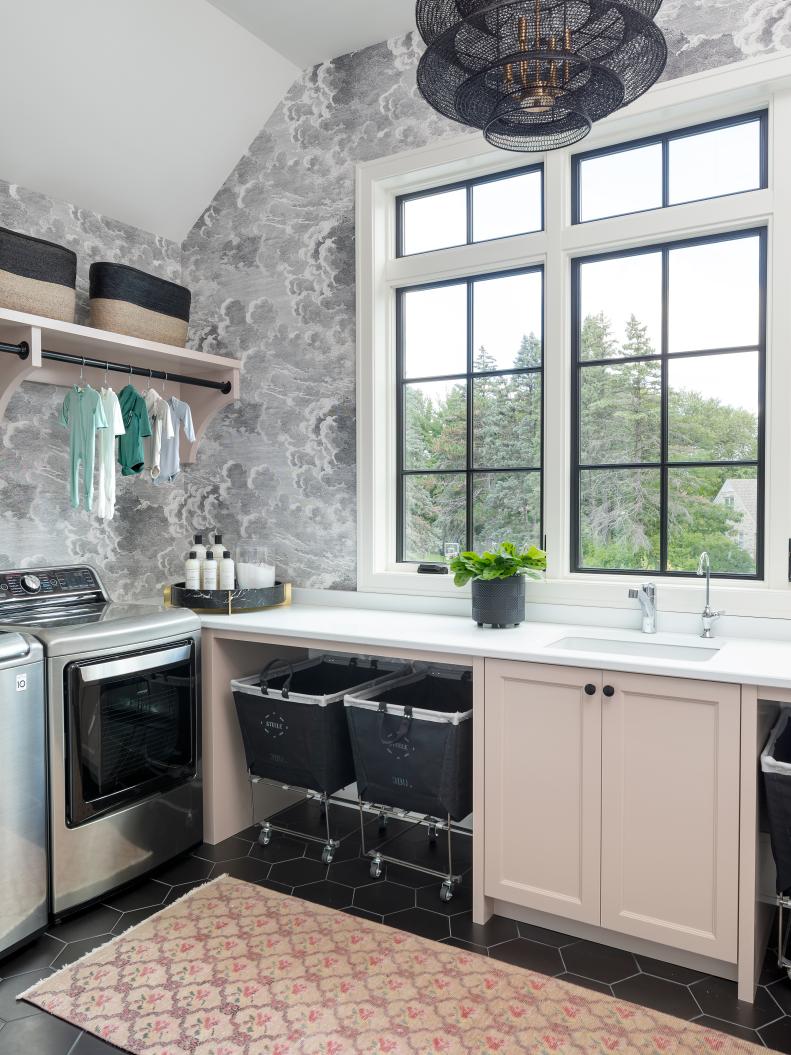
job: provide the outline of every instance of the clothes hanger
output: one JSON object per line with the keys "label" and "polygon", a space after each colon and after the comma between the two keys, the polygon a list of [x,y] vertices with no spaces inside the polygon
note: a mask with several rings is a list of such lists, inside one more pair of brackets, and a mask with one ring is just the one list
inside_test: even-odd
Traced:
{"label": "clothes hanger", "polygon": [[109,362],[105,360],[104,383],[104,388],[107,389],[109,388]]}
{"label": "clothes hanger", "polygon": [[79,381],[78,385],[81,387],[84,385],[84,376],[85,358],[83,355],[81,362],[81,367]]}

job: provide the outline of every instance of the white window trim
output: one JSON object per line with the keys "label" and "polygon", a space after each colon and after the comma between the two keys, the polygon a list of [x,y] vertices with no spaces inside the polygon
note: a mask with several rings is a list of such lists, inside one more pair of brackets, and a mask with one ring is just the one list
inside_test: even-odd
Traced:
{"label": "white window trim", "polygon": [[[547,581],[528,587],[531,602],[628,609],[627,588],[641,577],[569,572],[570,371],[570,260],[577,256],[688,237],[762,226],[768,228],[767,316],[765,578],[759,582],[717,580],[717,597],[731,615],[791,617],[788,550],[791,520],[791,178],[791,51],[659,84],[626,110],[596,125],[581,149],[594,148],[765,108],[769,111],[769,189],[571,226],[571,149],[528,157],[544,163],[545,228],[543,232],[401,258],[395,258],[395,199],[397,195],[523,166],[527,157],[490,149],[479,135],[469,133],[429,146],[356,166],[357,308],[358,591],[444,597],[463,595],[447,577],[417,575],[414,565],[395,564],[396,440],[395,411],[395,291],[399,286],[537,264],[545,268],[545,363],[544,525],[548,543]],[[700,581],[657,576],[663,610],[694,613],[700,609]]]}

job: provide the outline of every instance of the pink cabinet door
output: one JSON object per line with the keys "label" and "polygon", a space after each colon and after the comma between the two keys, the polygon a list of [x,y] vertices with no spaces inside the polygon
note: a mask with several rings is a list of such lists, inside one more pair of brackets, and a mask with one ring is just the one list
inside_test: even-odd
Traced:
{"label": "pink cabinet door", "polygon": [[731,962],[737,959],[739,798],[740,690],[738,686],[656,676],[604,672],[602,708],[602,830],[601,923],[606,928]]}
{"label": "pink cabinet door", "polygon": [[485,895],[519,905],[594,924],[600,922],[601,672],[570,667],[485,660]]}

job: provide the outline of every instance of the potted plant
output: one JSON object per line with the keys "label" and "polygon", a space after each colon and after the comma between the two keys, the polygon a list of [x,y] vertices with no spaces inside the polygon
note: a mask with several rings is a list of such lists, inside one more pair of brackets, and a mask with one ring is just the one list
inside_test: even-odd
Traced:
{"label": "potted plant", "polygon": [[479,554],[471,551],[463,552],[449,562],[450,569],[454,574],[454,584],[460,587],[472,581],[472,618],[481,626],[488,624],[496,628],[519,625],[525,617],[525,578],[539,579],[546,568],[546,552],[533,545],[520,551],[512,542],[503,542],[494,550]]}

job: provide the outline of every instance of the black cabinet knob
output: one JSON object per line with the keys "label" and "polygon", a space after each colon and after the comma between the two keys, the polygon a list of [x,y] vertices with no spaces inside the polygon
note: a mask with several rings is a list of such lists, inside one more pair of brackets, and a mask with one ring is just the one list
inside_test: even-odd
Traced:
{"label": "black cabinet knob", "polygon": [[603,694],[607,697],[611,697],[615,694],[615,689],[610,685],[606,685],[603,689]]}
{"label": "black cabinet knob", "polygon": [[596,690],[596,686],[591,683],[587,683],[584,688],[585,693],[590,696],[595,694]]}

